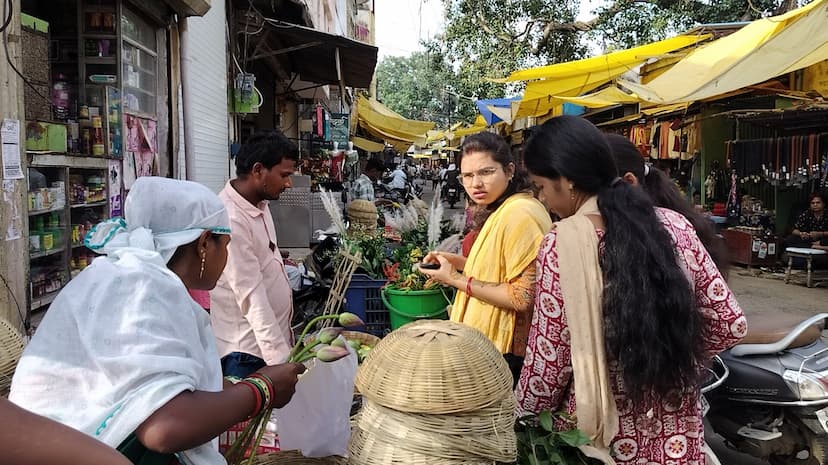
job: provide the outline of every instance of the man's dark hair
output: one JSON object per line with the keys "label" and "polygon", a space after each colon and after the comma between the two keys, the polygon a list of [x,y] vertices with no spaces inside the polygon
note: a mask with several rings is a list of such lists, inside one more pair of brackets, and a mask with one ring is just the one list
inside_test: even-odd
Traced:
{"label": "man's dark hair", "polygon": [[365,172],[375,170],[381,173],[385,170],[385,165],[381,160],[377,159],[369,159],[365,167]]}
{"label": "man's dark hair", "polygon": [[278,130],[258,131],[248,138],[246,142],[242,145],[238,153],[235,158],[236,172],[237,176],[241,176],[249,174],[252,170],[256,162],[261,163],[264,167],[269,169],[281,163],[283,159],[298,161],[299,157],[297,146]]}

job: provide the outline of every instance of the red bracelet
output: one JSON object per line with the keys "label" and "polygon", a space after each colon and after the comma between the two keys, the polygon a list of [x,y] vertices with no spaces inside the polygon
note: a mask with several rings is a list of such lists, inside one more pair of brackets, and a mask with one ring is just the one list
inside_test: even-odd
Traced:
{"label": "red bracelet", "polygon": [[262,396],[258,388],[251,383],[247,381],[241,381],[235,384],[245,386],[253,392],[255,400],[255,406],[253,412],[245,419],[247,420],[251,419],[261,411],[263,406],[262,403],[263,403]]}
{"label": "red bracelet", "polygon": [[474,278],[473,277],[469,277],[467,281],[466,288],[466,292],[467,296],[471,298],[472,296],[472,282]]}

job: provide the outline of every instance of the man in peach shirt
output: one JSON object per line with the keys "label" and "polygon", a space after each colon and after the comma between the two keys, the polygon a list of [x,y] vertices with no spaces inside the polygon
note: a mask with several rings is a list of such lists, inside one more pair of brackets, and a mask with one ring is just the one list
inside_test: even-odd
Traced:
{"label": "man in peach shirt", "polygon": [[219,194],[227,209],[230,218],[232,238],[228,247],[228,261],[222,276],[211,294],[211,319],[224,374],[243,377],[265,366],[284,363],[292,346],[291,320],[292,316],[292,292],[277,243],[274,223],[267,201],[278,199],[283,190],[291,187],[290,176],[295,171],[298,151],[295,145],[277,130],[254,134],[241,148],[235,159],[237,177],[229,182]]}

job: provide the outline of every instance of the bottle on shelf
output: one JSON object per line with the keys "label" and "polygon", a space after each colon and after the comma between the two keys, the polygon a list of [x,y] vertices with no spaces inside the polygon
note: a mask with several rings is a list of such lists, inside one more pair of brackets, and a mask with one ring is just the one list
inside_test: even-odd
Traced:
{"label": "bottle on shelf", "polygon": [[54,115],[55,119],[64,121],[69,118],[70,110],[70,90],[69,85],[64,74],[58,74],[57,79],[52,88],[51,97],[51,101],[54,108]]}

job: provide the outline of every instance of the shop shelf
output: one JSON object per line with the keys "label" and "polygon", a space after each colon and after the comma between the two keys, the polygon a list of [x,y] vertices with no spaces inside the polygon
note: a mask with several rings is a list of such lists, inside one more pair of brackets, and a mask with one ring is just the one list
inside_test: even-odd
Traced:
{"label": "shop shelf", "polygon": [[52,292],[39,297],[32,298],[32,302],[31,307],[32,309],[36,309],[44,307],[52,303],[59,293],[60,291],[59,289],[58,291]]}
{"label": "shop shelf", "polygon": [[108,203],[105,201],[100,201],[98,202],[86,203],[76,204],[72,204],[71,207],[73,209],[77,208],[96,207],[104,206]]}
{"label": "shop shelf", "polygon": [[48,209],[34,210],[30,210],[28,214],[29,217],[34,216],[55,212],[63,211],[66,208],[63,206],[59,207],[53,207]]}
{"label": "shop shelf", "polygon": [[61,247],[45,251],[32,253],[30,255],[30,259],[32,260],[44,257],[61,253],[65,251],[65,247]]}

